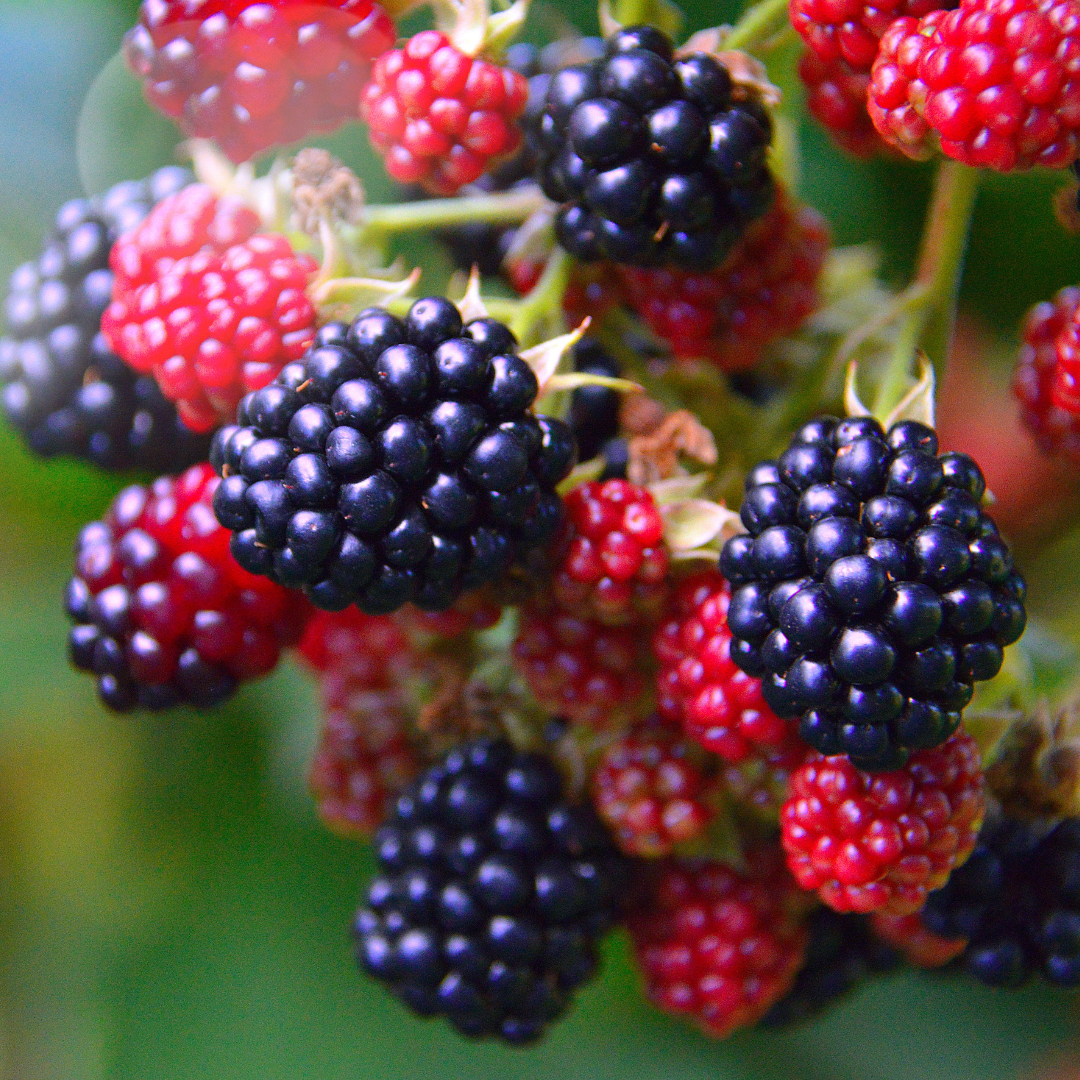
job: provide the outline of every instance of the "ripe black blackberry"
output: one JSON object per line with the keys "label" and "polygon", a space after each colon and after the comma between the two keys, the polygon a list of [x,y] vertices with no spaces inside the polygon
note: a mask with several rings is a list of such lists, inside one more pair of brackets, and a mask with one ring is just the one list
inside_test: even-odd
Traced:
{"label": "ripe black blackberry", "polygon": [[560,244],[576,258],[645,266],[669,263],[700,272],[722,262],[749,222],[761,214],[771,202],[774,185],[765,162],[772,126],[767,112],[749,89],[735,85],[725,66],[704,52],[675,59],[671,41],[653,27],[641,26],[622,29],[607,40],[604,57],[561,70],[551,78],[541,115],[533,121],[532,141],[541,155],[537,178],[548,197],[563,204],[555,223]]}
{"label": "ripe black blackberry", "polygon": [[559,774],[549,760],[537,754],[517,752],[506,740],[477,740],[455,749],[415,781],[399,799],[375,841],[380,870],[354,923],[360,967],[384,983],[413,1011],[423,1016],[442,1015],[468,1037],[496,1036],[516,1045],[534,1041],[567,1008],[574,990],[593,977],[597,969],[596,942],[618,917],[629,881],[628,865],[590,808],[567,803]]}
{"label": "ripe black blackberry", "polygon": [[817,1015],[853,989],[870,975],[885,973],[899,966],[902,960],[899,953],[885,944],[873,934],[866,916],[852,913],[844,914],[822,907],[812,912],[807,921],[809,934],[805,962],[788,994],[775,1005],[760,1023],[764,1026],[777,1027],[797,1023]]}
{"label": "ripe black blackberry", "polygon": [[112,296],[109,254],[116,237],[138,224],[158,201],[193,181],[186,169],[164,168],[144,181],[119,184],[97,199],[74,199],[59,210],[53,230],[36,262],[24,264],[13,275],[6,305],[8,336],[0,340],[0,379],[4,412],[35,452],[47,457],[66,455],[84,458],[103,468],[177,472],[207,457],[209,437],[195,435],[183,425],[150,376],[139,376],[110,351],[99,331],[101,317]]}
{"label": "ripe black blackberry", "polygon": [[[600,385],[578,387],[572,394],[569,421],[577,443],[580,462],[590,460],[603,451],[605,444],[618,435],[620,396],[617,391]],[[617,360],[608,353],[596,338],[583,338],[573,349],[573,365],[576,372],[619,378],[623,373]]]}
{"label": "ripe black blackberry", "polygon": [[873,418],[839,420],[824,417],[804,425],[778,460],[760,463],[749,475],[740,517],[750,532],[727,541],[719,566],[734,588],[727,621],[733,634],[731,657],[747,673],[760,677],[767,702],[780,716],[800,719],[801,738],[823,754],[846,753],[857,767],[873,771],[900,768],[912,751],[939,745],[957,728],[976,681],[992,678],[1002,666],[1003,647],[1019,639],[1025,625],[1025,586],[997,529],[980,507],[986,484],[976,463],[959,452],[938,455],[935,432],[916,422],[898,422],[887,434]]}
{"label": "ripe black blackberry", "polygon": [[574,439],[566,423],[529,412],[538,390],[535,374],[515,353],[517,342],[506,326],[487,318],[463,326],[457,307],[442,297],[417,300],[403,321],[378,308],[364,310],[349,327],[335,322],[322,329],[303,361],[287,365],[275,382],[241,401],[237,426],[224,428],[215,437],[211,459],[225,478],[213,500],[219,521],[234,532],[231,551],[244,568],[305,592],[316,606],[339,611],[353,603],[369,614],[386,614],[411,601],[428,610],[445,610],[461,592],[495,580],[517,559],[552,538],[562,518],[562,502],[553,488],[573,467]]}
{"label": "ripe black blackberry", "polygon": [[931,894],[920,914],[926,928],[944,937],[970,939],[959,961],[973,977],[991,986],[1019,986],[1036,972],[1053,985],[1070,988],[1080,986],[1080,818],[1067,818],[1052,827],[1049,822],[1026,822],[1000,817],[985,824],[974,852],[966,863],[954,871],[945,887]]}

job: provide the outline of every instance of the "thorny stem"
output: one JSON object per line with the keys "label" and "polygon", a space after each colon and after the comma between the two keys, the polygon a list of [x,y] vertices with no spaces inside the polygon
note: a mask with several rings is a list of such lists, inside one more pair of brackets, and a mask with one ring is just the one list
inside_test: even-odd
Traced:
{"label": "thorny stem", "polygon": [[914,285],[922,285],[925,290],[907,311],[889,360],[880,378],[873,401],[872,411],[880,420],[903,398],[912,371],[916,347],[922,347],[933,363],[940,385],[951,342],[957,297],[972,214],[977,194],[980,171],[945,158],[938,167],[915,272]]}
{"label": "thorny stem", "polygon": [[788,17],[788,0],[760,0],[743,14],[723,43],[724,49],[739,49],[748,51],[758,44],[767,40],[784,27]]}

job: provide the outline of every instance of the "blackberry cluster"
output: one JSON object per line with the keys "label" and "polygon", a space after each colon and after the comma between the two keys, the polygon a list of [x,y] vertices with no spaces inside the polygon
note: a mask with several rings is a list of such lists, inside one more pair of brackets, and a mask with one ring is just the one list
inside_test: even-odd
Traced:
{"label": "blackberry cluster", "polygon": [[748,476],[740,517],[750,533],[727,541],[719,568],[734,588],[727,621],[734,636],[730,655],[745,672],[761,677],[764,698],[780,716],[800,719],[799,736],[824,755],[847,754],[858,768],[873,771],[901,768],[912,751],[937,746],[955,731],[977,681],[992,678],[1002,666],[1003,647],[1019,639],[1025,626],[1025,586],[995,526],[980,506],[986,483],[976,463],[960,452],[939,455],[934,431],[907,420],[886,431],[871,417],[837,420],[826,416],[803,426],[777,461],[762,462]]}
{"label": "blackberry cluster", "polygon": [[593,977],[597,969],[596,942],[615,920],[628,880],[628,864],[590,809],[566,803],[557,769],[540,755],[516,752],[506,740],[481,740],[462,745],[419,777],[399,799],[375,841],[380,870],[355,921],[359,964],[420,1016],[443,1015],[461,1032],[472,1037],[496,1036],[516,1045],[534,1041],[568,1006],[573,990]]}
{"label": "blackberry cluster", "polygon": [[[577,443],[579,460],[587,461],[604,452],[608,443],[618,435],[620,398],[618,391],[597,385],[576,388],[571,395],[569,422]],[[583,338],[573,349],[573,365],[576,372],[620,378],[623,373],[617,360],[608,353],[596,338]]]}
{"label": "blackberry cluster", "polygon": [[760,1024],[769,1027],[782,1027],[812,1018],[852,990],[868,976],[887,972],[899,966],[902,956],[875,936],[866,916],[852,913],[844,914],[822,907],[812,912],[807,921],[808,939],[805,964],[799,972],[791,989],[764,1017]]}
{"label": "blackberry cluster", "polygon": [[427,610],[444,610],[463,592],[497,579],[518,557],[550,540],[562,519],[562,504],[553,487],[571,470],[575,455],[573,436],[565,423],[529,412],[539,388],[534,373],[515,353],[517,342],[507,327],[489,318],[465,326],[456,307],[443,297],[417,300],[403,321],[379,308],[365,309],[350,326],[333,322],[322,328],[304,360],[287,365],[274,383],[244,398],[237,413],[239,425],[223,428],[215,438],[211,459],[224,477],[213,502],[219,521],[234,532],[231,549],[240,566],[290,587],[303,588],[315,606],[339,611],[353,603],[369,614],[388,614],[410,601]]}
{"label": "blackberry cluster", "polygon": [[974,978],[991,986],[1019,986],[1036,972],[1049,982],[1060,987],[1080,987],[1080,818],[1067,818],[1048,831],[1045,823],[1019,821],[1004,817],[985,825],[973,854],[964,865],[955,870],[945,887],[931,894],[920,914],[925,927],[942,937],[970,939],[960,961]]}
{"label": "blackberry cluster", "polygon": [[541,156],[538,178],[547,197],[563,204],[556,220],[556,234],[564,249],[583,261],[606,260],[645,267],[668,263],[703,271],[721,263],[748,224],[769,206],[774,186],[765,162],[772,122],[763,106],[744,88],[735,85],[727,68],[703,52],[675,59],[671,40],[653,27],[624,28],[606,41],[605,55],[587,64],[568,67],[552,77],[533,135]]}
{"label": "blackberry cluster", "polygon": [[210,439],[195,435],[180,422],[174,406],[164,398],[152,377],[140,377],[111,352],[100,332],[101,317],[112,297],[113,280],[108,257],[118,236],[139,224],[157,202],[190,183],[193,177],[184,169],[164,168],[144,181],[120,183],[98,198],[72,200],[57,213],[55,227],[36,262],[24,264],[13,275],[5,309],[9,335],[0,340],[0,378],[4,413],[34,451],[44,456],[68,455],[83,458],[107,469],[139,468],[175,472],[206,458]]}

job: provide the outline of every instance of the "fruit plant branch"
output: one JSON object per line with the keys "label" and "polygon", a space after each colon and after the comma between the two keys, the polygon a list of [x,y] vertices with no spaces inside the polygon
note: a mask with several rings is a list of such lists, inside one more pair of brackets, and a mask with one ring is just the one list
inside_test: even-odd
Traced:
{"label": "fruit plant branch", "polygon": [[768,40],[786,25],[788,17],[788,0],[761,0],[745,12],[724,40],[723,47],[727,50],[741,49],[746,51],[761,42]]}
{"label": "fruit plant branch", "polygon": [[957,295],[980,172],[953,160],[944,159],[938,167],[912,286],[906,294],[910,301],[896,342],[873,399],[872,412],[877,416],[885,415],[898,403],[906,391],[916,347],[922,347],[931,358],[939,383],[943,374],[951,339]]}

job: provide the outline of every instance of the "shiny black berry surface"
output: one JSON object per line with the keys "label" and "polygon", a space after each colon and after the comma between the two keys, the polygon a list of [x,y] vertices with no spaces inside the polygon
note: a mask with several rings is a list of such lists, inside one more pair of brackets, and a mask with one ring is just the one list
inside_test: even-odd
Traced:
{"label": "shiny black berry surface", "polygon": [[629,867],[590,808],[566,802],[561,777],[547,758],[519,752],[504,740],[479,740],[460,746],[415,781],[400,798],[375,840],[380,873],[371,884],[354,924],[360,968],[386,984],[407,1007],[423,1016],[440,1015],[470,1037],[496,1037],[515,1044],[533,1042],[567,1009],[575,989],[592,978],[597,970],[596,943],[616,919],[627,885]]}
{"label": "shiny black berry surface", "polygon": [[894,969],[902,963],[900,955],[874,935],[866,916],[852,913],[842,914],[821,906],[807,918],[808,941],[805,962],[788,994],[773,1006],[760,1023],[765,1027],[778,1027],[797,1023],[816,1016],[856,987],[867,977]]}
{"label": "shiny black berry surface", "polygon": [[354,603],[367,613],[389,613],[409,601],[431,610],[445,610],[461,592],[498,579],[519,557],[551,540],[562,517],[562,503],[554,488],[575,463],[574,437],[564,422],[529,412],[538,390],[534,373],[514,351],[516,341],[504,325],[486,318],[464,325],[455,306],[440,296],[417,300],[403,321],[376,307],[362,312],[350,326],[325,327],[303,361],[288,365],[273,384],[243,399],[236,426],[222,429],[215,438],[211,460],[224,478],[213,503],[220,523],[234,532],[231,549],[241,566],[290,587],[302,588],[316,606],[338,611]]}
{"label": "shiny black berry surface", "polygon": [[[617,391],[598,385],[577,388],[572,392],[569,422],[577,442],[580,461],[590,460],[602,452],[604,446],[618,434],[620,396]],[[574,371],[609,377],[619,377],[623,373],[618,361],[608,353],[596,338],[583,338],[575,347],[573,353]]]}
{"label": "shiny black berry surface", "polygon": [[542,110],[533,110],[526,119],[538,164],[536,175],[546,195],[562,205],[556,220],[556,234],[563,247],[577,258],[647,266],[672,264],[695,270],[707,269],[722,262],[747,225],[771,204],[773,184],[764,159],[772,134],[768,114],[747,90],[734,84],[725,66],[704,52],[674,60],[671,41],[656,29],[642,26],[625,28],[605,42],[605,54],[590,62],[567,67],[549,78]]}
{"label": "shiny black berry surface", "polygon": [[980,507],[986,484],[976,464],[963,454],[938,454],[934,431],[907,420],[886,431],[871,417],[839,421],[826,416],[803,426],[776,462],[763,462],[748,475],[741,516],[748,533],[727,542],[719,566],[734,588],[728,617],[736,664],[762,679],[764,697],[779,715],[799,719],[802,739],[825,754],[847,753],[860,768],[875,770],[901,767],[911,751],[937,745],[955,731],[976,682],[994,677],[1002,665],[1004,647],[1018,639],[1025,628],[1025,585],[992,521]]}
{"label": "shiny black berry surface", "polygon": [[47,457],[64,455],[83,458],[103,468],[121,470],[136,468],[157,472],[177,472],[207,457],[210,437],[193,434],[180,422],[174,406],[164,398],[152,376],[139,376],[110,351],[100,332],[100,319],[112,296],[112,274],[108,264],[111,247],[120,234],[138,225],[157,202],[194,180],[190,173],[180,168],[163,168],[144,181],[121,183],[95,199],[76,199],[64,205],[37,261],[23,265],[14,272],[5,306],[6,336],[0,340],[0,398],[6,418],[24,437],[33,451]]}
{"label": "shiny black berry surface", "polygon": [[1023,822],[1001,817],[986,822],[973,853],[966,863],[954,871],[945,887],[931,894],[920,914],[925,927],[944,937],[970,939],[959,961],[974,978],[991,986],[1019,986],[1035,974],[1054,985],[1069,988],[1080,986],[1080,818],[1067,818],[1054,825],[1041,821]]}

